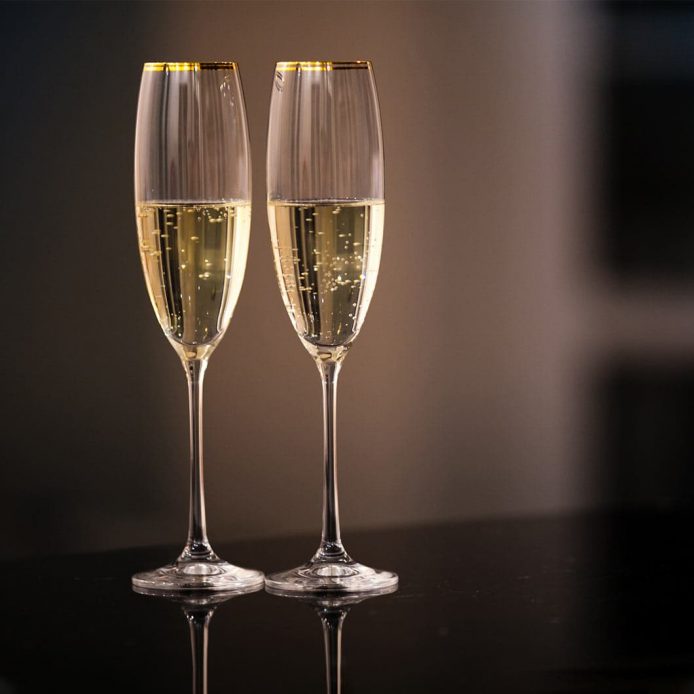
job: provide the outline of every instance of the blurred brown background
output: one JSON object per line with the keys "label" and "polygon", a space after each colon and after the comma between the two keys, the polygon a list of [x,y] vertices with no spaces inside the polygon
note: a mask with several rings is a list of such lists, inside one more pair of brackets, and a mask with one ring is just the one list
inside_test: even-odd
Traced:
{"label": "blurred brown background", "polygon": [[4,3],[0,9],[3,264],[0,276],[5,343],[0,511],[6,555],[184,542],[187,516],[187,406],[184,374],[149,305],[137,255],[132,192],[132,152],[141,63],[150,60],[237,60],[244,82],[254,162],[254,219],[246,280],[230,330],[211,360],[206,387],[206,476],[211,541],[319,531],[321,495],[321,421],[319,376],[292,329],[276,287],[264,203],[266,122],[274,62],[291,59],[373,59],[380,96],[386,149],[386,237],[378,286],[366,324],[342,371],[339,400],[340,485],[344,535],[355,528],[629,505],[689,506],[694,401],[694,249],[691,154],[694,149],[694,8],[689,3],[475,2],[284,2]]}

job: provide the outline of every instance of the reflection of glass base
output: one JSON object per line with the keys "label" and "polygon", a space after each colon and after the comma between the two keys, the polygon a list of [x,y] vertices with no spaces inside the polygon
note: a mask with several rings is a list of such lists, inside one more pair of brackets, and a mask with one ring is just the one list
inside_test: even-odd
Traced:
{"label": "reflection of glass base", "polygon": [[149,593],[153,592],[170,593],[205,591],[223,591],[231,593],[251,592],[263,586],[264,574],[259,571],[235,566],[221,560],[211,561],[200,561],[188,560],[181,561],[150,571],[135,574],[132,578],[133,586]]}
{"label": "reflection of glass base", "polygon": [[235,597],[254,592],[258,590],[258,586],[251,587],[246,589],[226,591],[228,590],[218,591],[180,591],[152,590],[148,588],[143,588],[133,585],[132,590],[139,595],[155,597],[161,598],[165,598],[174,603],[182,605],[184,609],[208,608],[211,613],[221,604]]}
{"label": "reflection of glass base", "polygon": [[375,595],[395,590],[398,583],[398,577],[394,572],[374,569],[350,560],[332,562],[328,561],[312,562],[290,570],[272,574],[266,577],[265,584],[269,593],[288,595],[327,592],[333,594],[354,593]]}

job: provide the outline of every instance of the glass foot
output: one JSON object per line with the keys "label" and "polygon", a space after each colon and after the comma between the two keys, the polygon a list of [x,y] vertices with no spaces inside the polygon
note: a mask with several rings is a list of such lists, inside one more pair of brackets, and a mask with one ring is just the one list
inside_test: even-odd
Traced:
{"label": "glass foot", "polygon": [[150,571],[135,574],[132,578],[132,585],[142,592],[153,593],[170,593],[205,591],[223,591],[227,593],[238,593],[251,592],[263,586],[264,574],[260,571],[238,567],[217,559],[212,561],[191,560],[181,561]]}
{"label": "glass foot", "polygon": [[332,594],[357,593],[364,595],[374,595],[393,591],[398,585],[398,576],[393,572],[371,568],[349,559],[348,561],[329,561],[311,562],[293,569],[268,575],[264,581],[268,592],[280,595],[312,594],[328,592]]}

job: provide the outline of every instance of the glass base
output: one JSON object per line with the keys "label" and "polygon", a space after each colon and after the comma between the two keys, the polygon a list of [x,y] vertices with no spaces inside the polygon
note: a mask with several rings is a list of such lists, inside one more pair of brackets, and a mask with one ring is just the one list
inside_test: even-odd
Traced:
{"label": "glass base", "polygon": [[302,566],[289,570],[268,575],[265,580],[265,585],[268,592],[279,595],[316,594],[321,593],[375,595],[393,591],[398,585],[398,576],[393,572],[371,568],[351,560],[345,561],[322,561],[310,562]]}
{"label": "glass base", "polygon": [[218,559],[214,561],[189,560],[176,562],[154,570],[135,574],[132,578],[132,585],[141,592],[154,593],[176,593],[206,591],[223,591],[230,594],[250,592],[260,589],[264,582],[264,574],[260,571],[238,567]]}

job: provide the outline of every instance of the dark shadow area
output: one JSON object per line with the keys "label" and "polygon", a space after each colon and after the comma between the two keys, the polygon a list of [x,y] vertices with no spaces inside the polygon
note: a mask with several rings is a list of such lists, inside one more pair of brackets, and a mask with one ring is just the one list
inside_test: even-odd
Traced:
{"label": "dark shadow area", "polygon": [[[600,163],[598,200],[601,211],[601,260],[615,289],[637,288],[646,317],[651,290],[687,289],[694,281],[694,64],[694,2],[610,2],[597,5],[604,51],[599,83]],[[657,357],[629,346],[630,357],[604,355],[594,402],[603,439],[598,474],[609,504],[619,507],[694,509],[694,469],[691,464],[694,447],[694,360]],[[642,324],[644,333],[655,328]]]}
{"label": "dark shadow area", "polygon": [[[147,381],[159,379],[163,368],[147,352],[148,335],[156,336],[148,314],[135,242],[132,203],[132,146],[141,49],[130,29],[143,21],[142,9],[133,3],[110,4],[4,3],[0,9],[0,74],[5,95],[0,133],[2,156],[0,222],[5,263],[0,277],[6,344],[13,344],[12,356],[3,361],[3,463],[0,481],[4,491],[0,520],[8,530],[7,551],[21,553],[50,552],[57,548],[91,545],[108,525],[115,543],[144,508],[156,518],[169,495],[152,460],[166,464],[167,448],[152,441],[151,426],[162,421],[161,406]],[[136,464],[138,476],[123,472]],[[163,362],[169,356],[163,349],[156,356]],[[185,402],[183,377],[180,402]]]}
{"label": "dark shadow area", "polygon": [[641,507],[686,510],[694,510],[694,368],[694,364],[657,364],[629,361],[622,363],[616,363],[606,370],[598,395],[602,414],[603,439],[602,470],[598,474],[603,478],[609,503],[618,507],[636,508]]}
{"label": "dark shadow area", "polygon": [[606,51],[600,88],[601,130],[600,153],[602,161],[602,185],[604,256],[609,269],[620,282],[648,281],[668,284],[684,282],[691,285],[694,275],[694,134],[694,4],[687,2],[612,2],[599,5]]}

